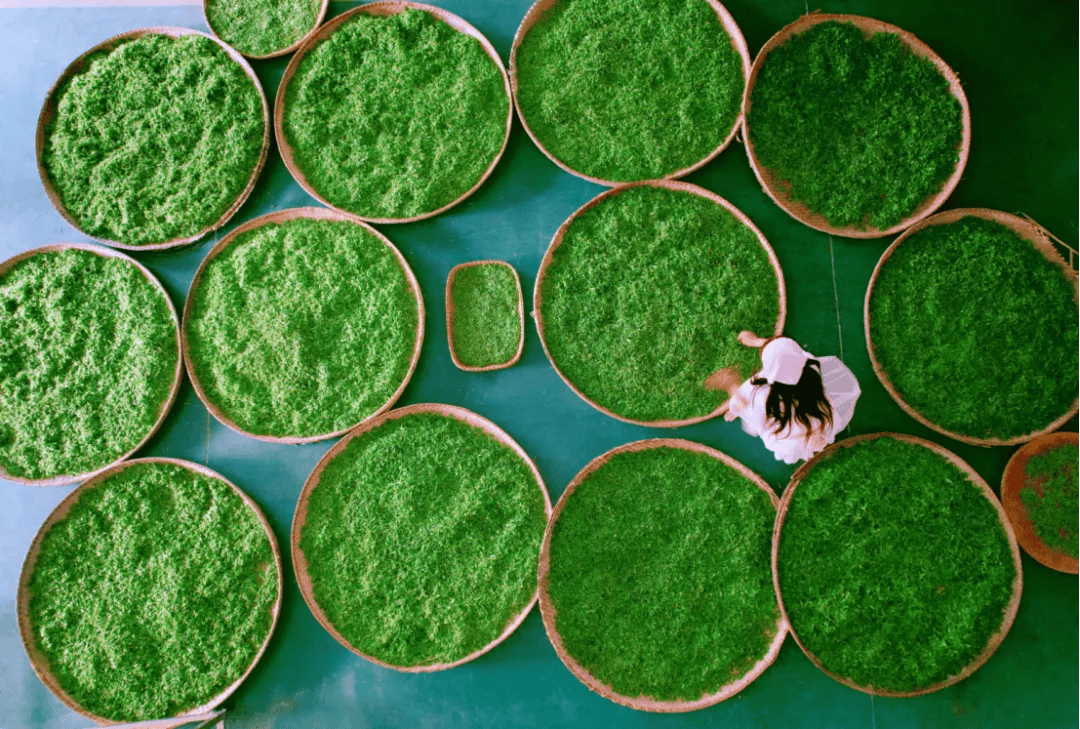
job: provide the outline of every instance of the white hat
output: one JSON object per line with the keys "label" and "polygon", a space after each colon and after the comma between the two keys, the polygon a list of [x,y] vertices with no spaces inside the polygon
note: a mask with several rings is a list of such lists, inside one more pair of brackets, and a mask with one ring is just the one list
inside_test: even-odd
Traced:
{"label": "white hat", "polygon": [[804,350],[792,339],[781,337],[771,341],[762,349],[762,369],[760,375],[769,383],[779,383],[789,385],[797,384],[801,377],[806,363],[812,356]]}

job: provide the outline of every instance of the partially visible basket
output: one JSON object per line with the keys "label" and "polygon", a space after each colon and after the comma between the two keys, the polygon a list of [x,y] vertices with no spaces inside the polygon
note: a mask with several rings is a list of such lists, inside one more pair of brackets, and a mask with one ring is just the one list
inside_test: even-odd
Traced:
{"label": "partially visible basket", "polygon": [[[319,0],[319,7],[313,23],[309,30],[300,38],[288,46],[263,54],[257,54],[247,53],[237,48],[237,51],[248,58],[256,60],[263,60],[283,56],[295,51],[309,38],[316,32],[325,17],[328,6],[329,0]],[[225,43],[229,43],[228,39],[223,38],[210,20],[211,14],[208,9],[215,0],[202,0],[201,6],[204,20],[213,34]]]}
{"label": "partially visible basket", "polygon": [[166,304],[175,332],[177,358],[172,383],[167,395],[159,405],[152,425],[135,445],[108,463],[88,472],[63,474],[37,479],[26,478],[8,473],[0,465],[0,478],[19,483],[38,486],[53,486],[64,485],[85,481],[115,467],[119,463],[126,460],[148,442],[161,426],[177,397],[183,375],[183,358],[181,354],[180,331],[180,321],[174,306],[165,289],[155,276],[143,265],[121,252],[98,245],[78,243],[58,243],[44,246],[20,253],[0,263],[0,278],[19,263],[38,255],[72,249],[84,251],[106,258],[123,260],[135,268],[154,287]]}
{"label": "partially visible basket", "polygon": [[[1080,574],[1080,560],[1061,551],[1049,547],[1038,535],[1021,499],[1020,493],[1026,482],[1025,474],[1026,466],[1033,457],[1046,453],[1056,448],[1070,444],[1076,446],[1080,440],[1076,432],[1056,432],[1037,437],[1017,450],[1009,460],[1003,473],[1001,485],[1001,501],[1007,516],[1016,534],[1019,544],[1027,554],[1046,567],[1069,574]],[[1074,463],[1074,468],[1080,467]]]}
{"label": "partially visible basket", "polygon": [[[510,77],[515,105],[518,111],[518,116],[526,132],[540,151],[563,170],[588,181],[611,187],[628,183],[630,180],[614,181],[597,177],[573,168],[560,159],[541,142],[522,112],[520,100],[518,55],[520,47],[529,31],[560,3],[567,0],[536,0],[527,12],[515,34],[510,55]],[[725,7],[717,0],[704,0],[716,14],[718,21],[729,37],[732,46],[739,56],[744,84],[750,75],[751,60],[745,39],[734,19]],[[742,126],[743,117],[741,110],[732,123],[730,130],[724,130],[724,137],[707,155],[691,164],[663,175],[664,180],[682,178],[707,164],[727,148]]]}

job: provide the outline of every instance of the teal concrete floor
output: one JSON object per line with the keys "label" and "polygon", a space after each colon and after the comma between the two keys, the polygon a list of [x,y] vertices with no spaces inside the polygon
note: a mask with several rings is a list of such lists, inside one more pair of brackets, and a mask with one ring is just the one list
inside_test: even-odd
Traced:
{"label": "teal concrete floor", "polygon": [[[319,626],[303,603],[288,568],[283,613],[269,650],[245,684],[226,703],[229,727],[867,727],[1076,727],[1078,718],[1077,579],[1045,569],[1024,555],[1024,596],[1014,626],[998,652],[973,676],[949,689],[916,699],[875,699],[836,683],[817,670],[789,639],[775,664],[745,691],[718,706],[684,715],[650,715],[617,706],[588,691],[557,659],[535,610],[504,644],[470,664],[443,673],[407,675],[376,667],[346,651]],[[470,375],[453,368],[447,346],[443,289],[449,269],[464,261],[496,257],[514,265],[530,293],[542,255],[560,223],[603,189],[567,174],[545,159],[516,123],[506,154],[488,182],[467,202],[427,222],[380,228],[406,256],[424,290],[428,326],[419,367],[399,404],[434,401],[464,406],[498,423],[534,457],[554,500],[584,464],[614,446],[642,438],[675,435],[718,447],[760,473],[779,493],[794,468],[776,462],[758,441],[720,419],[673,431],[642,428],[603,416],[571,393],[548,363],[530,325],[521,362],[508,370]],[[966,173],[945,208],[976,206],[1027,213],[1075,248],[1077,244],[1078,156],[1077,3],[1063,0],[904,0],[820,0],[730,0],[727,4],[754,54],[775,31],[808,10],[866,14],[898,25],[921,37],[955,69],[964,83],[973,116],[973,143]],[[839,354],[859,377],[863,391],[849,434],[891,430],[919,435],[943,444],[969,462],[996,489],[1012,449],[968,447],[926,430],[904,414],[872,375],[863,334],[862,303],[871,271],[890,239],[862,242],[828,237],[792,221],[760,191],[739,143],[688,179],[729,199],[763,229],[785,269],[789,310],[786,332],[815,354]],[[49,206],[34,161],[34,127],[45,91],[71,60],[99,41],[126,30],[153,25],[177,25],[206,30],[198,5],[106,8],[0,9],[0,141],[0,259],[45,243],[83,239]],[[211,419],[186,381],[165,426],[140,455],[166,455],[206,463],[239,485],[265,509],[281,544],[286,544],[294,504],[307,474],[332,442],[303,446],[268,445],[236,434]],[[63,706],[33,675],[19,639],[14,611],[19,568],[36,528],[72,487],[41,489],[0,482],[0,729],[82,727],[89,723]],[[221,232],[182,252],[137,255],[164,283],[179,309],[199,261],[221,235],[261,213],[315,202],[294,183],[275,150],[250,200]],[[531,0],[435,0],[480,28],[507,61],[514,32]],[[286,60],[253,62],[271,100]],[[352,4],[333,2],[329,13],[339,14]]]}

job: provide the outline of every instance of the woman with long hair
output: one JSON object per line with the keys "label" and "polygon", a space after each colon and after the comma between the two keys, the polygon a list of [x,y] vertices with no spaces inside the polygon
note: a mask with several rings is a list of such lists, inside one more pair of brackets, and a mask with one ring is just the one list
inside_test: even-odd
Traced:
{"label": "woman with long hair", "polygon": [[761,349],[761,370],[743,383],[736,368],[726,368],[713,373],[705,382],[705,388],[726,390],[730,397],[725,420],[741,419],[744,432],[761,439],[778,460],[791,464],[808,459],[834,441],[837,434],[847,426],[853,415],[856,402],[861,392],[856,378],[839,358],[831,356],[816,358],[801,348],[794,340],[783,337],[768,339],[758,337],[751,332],[744,331],[739,334],[739,343]]}

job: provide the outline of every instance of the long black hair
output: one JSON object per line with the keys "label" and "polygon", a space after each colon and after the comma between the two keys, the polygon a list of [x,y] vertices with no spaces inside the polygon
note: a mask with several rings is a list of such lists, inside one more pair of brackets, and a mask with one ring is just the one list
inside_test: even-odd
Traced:
{"label": "long black hair", "polygon": [[[806,362],[799,380],[796,384],[771,383],[765,409],[767,419],[776,422],[774,434],[778,435],[788,427],[793,420],[803,425],[806,430],[806,439],[809,440],[812,430],[812,419],[819,420],[823,428],[831,426],[833,413],[831,405],[825,395],[819,360],[811,359]],[[751,382],[756,387],[768,384],[764,378],[755,378]]]}

